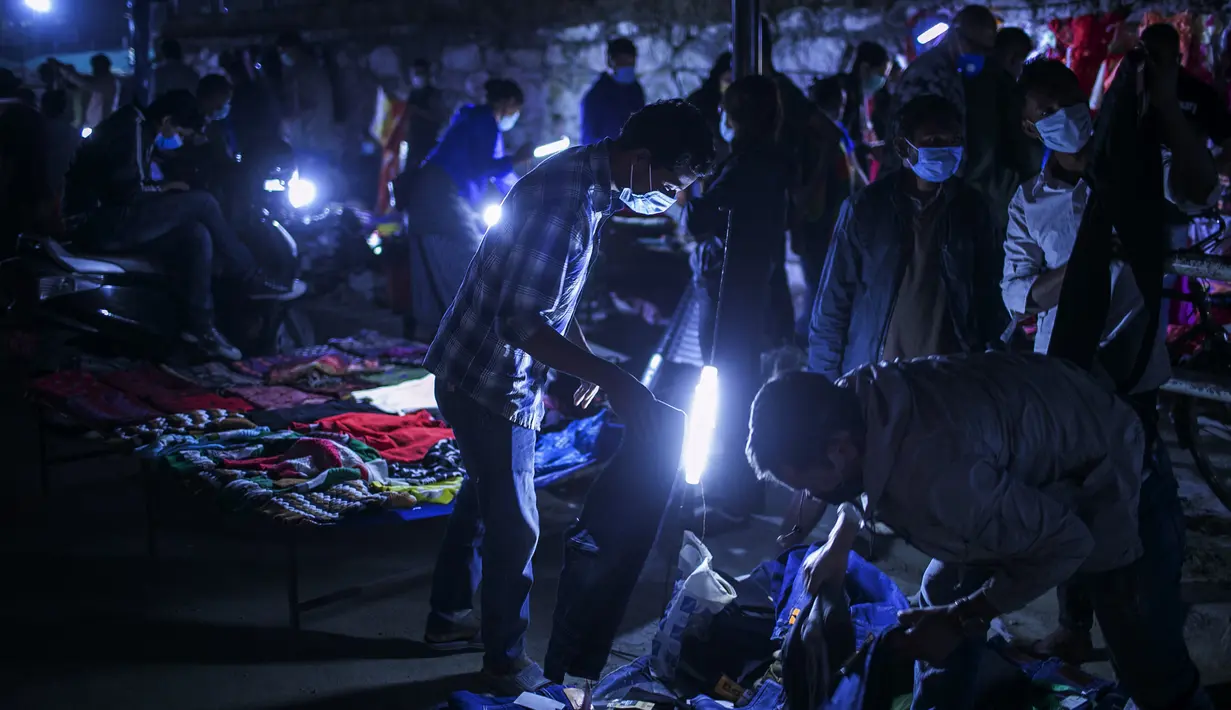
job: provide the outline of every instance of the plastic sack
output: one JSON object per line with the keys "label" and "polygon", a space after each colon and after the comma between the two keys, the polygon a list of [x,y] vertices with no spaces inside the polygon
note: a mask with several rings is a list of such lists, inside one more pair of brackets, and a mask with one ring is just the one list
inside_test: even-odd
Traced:
{"label": "plastic sack", "polygon": [[683,637],[689,630],[701,630],[717,612],[721,611],[737,597],[734,588],[713,569],[711,553],[692,532],[685,531],[679,558],[679,580],[652,644],[651,653],[651,669],[660,679],[669,681],[674,678],[679,662]]}

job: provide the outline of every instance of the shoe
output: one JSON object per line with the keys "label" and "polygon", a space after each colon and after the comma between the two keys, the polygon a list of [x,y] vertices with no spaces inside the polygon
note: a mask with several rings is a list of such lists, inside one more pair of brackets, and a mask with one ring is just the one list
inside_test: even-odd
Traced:
{"label": "shoe", "polygon": [[299,280],[295,280],[289,285],[280,284],[260,277],[248,281],[245,285],[245,292],[250,300],[269,300],[286,301],[298,298],[306,292],[306,284]]}
{"label": "shoe", "polygon": [[1074,666],[1079,666],[1094,659],[1092,638],[1089,631],[1077,631],[1061,627],[1043,639],[1034,642],[1028,649],[1029,654],[1038,658],[1046,659],[1054,657]]}
{"label": "shoe", "polygon": [[483,650],[479,620],[472,614],[467,614],[455,620],[449,620],[433,612],[427,622],[424,637],[425,644],[435,651],[454,651]]}
{"label": "shoe", "polygon": [[481,678],[495,695],[515,696],[525,693],[533,693],[551,684],[538,664],[526,657],[523,657],[506,669],[492,669],[485,666],[481,673]]}
{"label": "shoe", "polygon": [[181,334],[182,340],[196,346],[207,355],[213,358],[235,361],[242,359],[242,352],[228,341],[215,327],[210,326],[206,328],[193,331],[186,331]]}

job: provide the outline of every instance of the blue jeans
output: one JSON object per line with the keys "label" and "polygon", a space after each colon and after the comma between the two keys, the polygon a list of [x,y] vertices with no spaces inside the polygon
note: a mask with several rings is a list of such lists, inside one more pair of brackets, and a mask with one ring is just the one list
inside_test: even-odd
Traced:
{"label": "blue jeans", "polygon": [[436,396],[440,412],[455,434],[467,473],[457,497],[435,567],[430,602],[433,616],[446,622],[470,612],[483,571],[481,631],[485,646],[484,667],[492,672],[504,672],[525,655],[525,637],[529,621],[529,596],[533,582],[532,561],[539,537],[539,522],[534,485],[535,431],[514,424],[443,382],[437,381]]}
{"label": "blue jeans", "polygon": [[[1142,485],[1139,512],[1139,530],[1145,554],[1132,565],[1103,573],[1078,575],[1074,580],[1088,593],[1122,687],[1142,710],[1207,707],[1208,699],[1199,688],[1199,674],[1190,657],[1183,637],[1184,607],[1180,597],[1180,575],[1184,545],[1184,527],[1175,479],[1155,471]],[[913,710],[947,710],[975,708],[973,690],[983,643],[973,639],[958,649],[941,668],[917,662]],[[923,575],[922,600],[928,606],[949,604],[981,587],[991,572],[975,570],[933,560]]]}

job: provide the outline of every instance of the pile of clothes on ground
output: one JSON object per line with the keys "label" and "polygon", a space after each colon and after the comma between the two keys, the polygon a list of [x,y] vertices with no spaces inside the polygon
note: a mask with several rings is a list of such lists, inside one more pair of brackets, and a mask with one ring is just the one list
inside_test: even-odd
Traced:
{"label": "pile of clothes on ground", "polygon": [[[447,514],[465,471],[451,428],[435,417],[434,376],[421,367],[426,350],[425,345],[366,331],[356,336],[278,356],[182,367],[89,358],[81,368],[50,373],[33,381],[29,389],[36,402],[107,440],[154,461],[157,468],[199,488],[214,491],[228,510],[260,512],[287,521],[330,524],[358,511],[386,510],[411,519]],[[605,408],[562,419],[539,437],[536,459],[539,486],[603,465],[618,449],[621,430]]]}
{"label": "pile of clothes on ground", "polygon": [[[857,554],[850,554],[845,582],[813,596],[806,590],[802,561],[819,546],[798,547],[738,578],[713,569],[709,552],[690,534],[686,534],[675,592],[660,623],[650,653],[608,674],[591,692],[590,707],[653,710],[743,708],[754,710],[909,710],[912,701],[913,661],[901,651],[897,613],[908,608],[908,601],[893,581]],[[1120,710],[1127,702],[1111,684],[1056,660],[1037,661],[996,640],[988,643],[981,670],[978,706],[1006,710]],[[552,705],[525,698],[497,698],[465,692],[452,695],[447,710],[581,707],[575,689],[552,685],[540,692]]]}

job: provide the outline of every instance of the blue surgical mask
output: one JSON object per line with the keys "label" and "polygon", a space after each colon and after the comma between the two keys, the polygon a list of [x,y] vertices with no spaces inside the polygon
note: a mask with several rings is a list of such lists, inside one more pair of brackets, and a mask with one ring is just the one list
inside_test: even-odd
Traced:
{"label": "blue surgical mask", "polygon": [[159,132],[154,139],[154,144],[155,148],[161,151],[173,151],[182,147],[184,143],[183,138],[177,133],[170,136],[165,136]]}
{"label": "blue surgical mask", "polygon": [[212,121],[218,121],[225,120],[229,115],[231,105],[229,101],[208,117]]}
{"label": "blue surgical mask", "polygon": [[634,66],[625,66],[623,67],[617,67],[612,70],[612,77],[617,83],[624,84],[633,84],[636,80],[636,71]]}
{"label": "blue surgical mask", "polygon": [[[633,176],[633,167],[630,167],[630,186],[620,191],[619,199],[635,212],[648,216],[661,214],[671,207],[675,200],[660,191],[652,190],[643,194],[634,194],[631,188]],[[647,164],[647,178],[651,187],[653,183],[652,172]]]}
{"label": "blue surgical mask", "polygon": [[1045,146],[1055,152],[1071,154],[1079,152],[1089,140],[1093,131],[1093,123],[1089,107],[1082,102],[1065,107],[1038,121],[1034,124]]}
{"label": "blue surgical mask", "polygon": [[865,97],[869,97],[877,92],[887,84],[887,77],[882,74],[870,76],[864,79],[861,87]]}
{"label": "blue surgical mask", "polygon": [[981,54],[961,54],[958,58],[958,70],[961,75],[968,78],[974,77],[981,73],[985,65],[986,57]]}
{"label": "blue surgical mask", "polygon": [[936,183],[943,183],[955,174],[962,161],[963,151],[962,146],[946,147],[917,147],[907,141],[909,145],[917,151],[918,157],[914,160],[908,161],[911,169],[919,177],[929,182]]}
{"label": "blue surgical mask", "polygon": [[735,137],[735,130],[728,122],[725,112],[720,113],[720,122],[719,126],[720,130],[720,134],[723,140],[728,143],[732,143]]}
{"label": "blue surgical mask", "polygon": [[497,121],[498,125],[498,130],[502,132],[506,132],[512,129],[516,124],[520,115],[520,111],[502,117]]}

